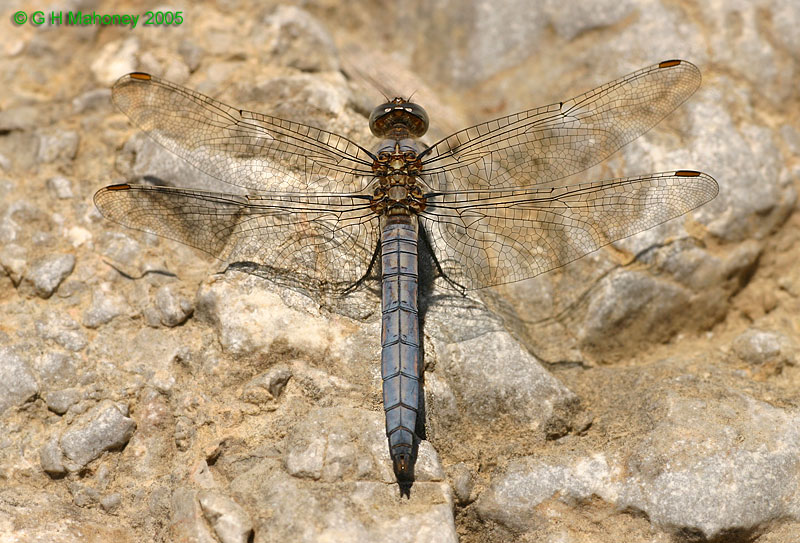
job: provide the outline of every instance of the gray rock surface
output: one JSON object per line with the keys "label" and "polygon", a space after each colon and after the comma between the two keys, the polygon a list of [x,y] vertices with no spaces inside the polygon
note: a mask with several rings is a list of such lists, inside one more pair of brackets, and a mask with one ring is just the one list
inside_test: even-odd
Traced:
{"label": "gray rock surface", "polygon": [[322,23],[305,11],[293,6],[279,6],[275,11],[264,18],[261,24],[254,27],[254,33],[251,37],[252,44],[257,48],[265,62],[273,62],[305,71],[334,71],[338,69],[338,60],[334,54],[335,48],[334,41]]}
{"label": "gray rock surface", "polygon": [[56,176],[47,180],[48,189],[52,191],[55,196],[60,199],[68,199],[73,198],[74,194],[73,194],[70,180],[62,176]]}
{"label": "gray rock surface", "polygon": [[636,510],[646,514],[653,524],[675,535],[690,534],[713,540],[732,534],[755,534],[779,518],[795,515],[798,507],[797,484],[798,412],[779,409],[741,393],[731,393],[718,388],[718,396],[712,401],[698,397],[699,381],[687,374],[670,380],[651,396],[638,401],[639,413],[631,413],[638,420],[631,425],[638,432],[629,434],[613,447],[603,452],[576,451],[574,445],[568,445],[543,457],[527,457],[512,461],[494,478],[488,490],[480,496],[476,510],[484,518],[496,521],[513,530],[532,531],[552,522],[548,512],[558,508],[558,503],[578,503],[596,496],[620,510]]}
{"label": "gray rock surface", "polygon": [[74,352],[80,351],[86,347],[88,343],[88,339],[78,323],[70,318],[68,314],[64,313],[54,313],[45,315],[40,319],[35,322],[35,328],[38,335],[45,340],[51,340],[61,347]]}
{"label": "gray rock surface", "polygon": [[70,388],[42,393],[42,398],[45,402],[49,410],[57,414],[61,415],[67,412],[69,408],[78,403],[81,398],[81,394],[79,390]]}
{"label": "gray rock surface", "polygon": [[127,416],[127,408],[119,406],[110,401],[106,400],[85,413],[60,436],[59,443],[65,465],[69,471],[77,471],[83,468],[90,462],[98,458],[103,452],[118,449],[126,445],[136,428],[136,422]]}
{"label": "gray rock surface", "polygon": [[76,259],[74,255],[70,254],[52,254],[32,262],[26,274],[26,278],[30,283],[36,295],[45,298],[51,296],[65,278],[71,274],[74,268]]}
{"label": "gray rock surface", "polygon": [[200,491],[198,495],[199,502],[206,518],[213,528],[217,536],[222,543],[247,543],[253,535],[252,523],[244,509],[233,501],[217,493],[208,491]]}
{"label": "gray rock surface", "polygon": [[774,367],[780,367],[796,364],[798,349],[792,340],[781,332],[760,330],[751,328],[736,337],[733,343],[733,352],[741,359],[750,365],[759,366],[770,365]]}
{"label": "gray rock surface", "polygon": [[525,441],[542,441],[552,435],[563,435],[572,427],[578,401],[576,396],[542,367],[539,362],[506,332],[492,332],[470,339],[453,343],[441,343],[434,338],[431,343],[436,355],[436,368],[425,377],[439,385],[427,388],[426,405],[429,417],[427,422],[434,440],[446,440],[450,447],[470,447],[475,446],[462,438],[465,428],[490,432],[497,427],[510,440],[516,438]]}
{"label": "gray rock surface", "polygon": [[59,130],[45,133],[39,134],[39,144],[36,158],[39,163],[51,163],[57,161],[61,161],[70,160],[74,158],[77,152],[79,141],[79,136],[77,132]]}
{"label": "gray rock surface", "polygon": [[158,312],[160,323],[169,327],[173,327],[184,323],[192,314],[194,310],[193,304],[191,300],[183,296],[171,285],[164,285],[157,290],[155,294],[155,306]]}
{"label": "gray rock surface", "polygon": [[19,406],[32,399],[38,393],[38,385],[23,352],[8,346],[1,346],[0,351],[0,414],[13,406]]}
{"label": "gray rock surface", "polygon": [[125,313],[128,305],[124,297],[114,292],[111,288],[110,284],[106,283],[95,287],[92,291],[92,297],[91,306],[82,314],[82,325],[88,328],[94,329],[110,322],[115,318]]}

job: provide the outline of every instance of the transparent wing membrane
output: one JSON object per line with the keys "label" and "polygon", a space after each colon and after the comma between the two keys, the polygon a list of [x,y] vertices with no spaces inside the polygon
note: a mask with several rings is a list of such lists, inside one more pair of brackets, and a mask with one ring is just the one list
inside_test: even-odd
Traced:
{"label": "transparent wing membrane", "polygon": [[441,267],[450,280],[468,290],[526,279],[564,265],[612,242],[642,231],[684,214],[714,198],[718,192],[717,183],[708,175],[691,171],[676,171],[555,188],[511,189],[439,193],[430,198],[421,218]]}
{"label": "transparent wing membrane", "polygon": [[584,170],[600,162],[631,141],[646,132],[682,103],[699,87],[701,76],[697,67],[685,61],[666,61],[640,70],[567,101],[521,112],[477,125],[457,132],[433,145],[423,157],[423,176],[429,176],[432,190],[470,190],[490,188],[518,188],[533,185],[549,184]]}
{"label": "transparent wing membrane", "polygon": [[371,179],[373,158],[366,150],[344,137],[309,126],[231,107],[206,96],[147,74],[134,73],[122,77],[112,88],[112,101],[141,129],[161,145],[200,170],[221,181],[255,191],[330,192],[358,191]]}
{"label": "transparent wing membrane", "polygon": [[369,209],[368,200],[348,195],[274,194],[247,197],[167,187],[125,184],[107,187],[96,193],[94,201],[105,217],[122,225],[178,241],[204,251],[225,262],[246,262],[259,264],[262,274],[271,274],[282,283],[318,291],[343,290],[365,276],[378,240],[378,217]]}
{"label": "transparent wing membrane", "polygon": [[[469,290],[520,280],[557,268],[605,245],[684,214],[716,197],[718,186],[708,174],[683,170],[566,186],[563,179],[596,164],[655,125],[699,87],[701,73],[690,62],[674,60],[650,66],[567,101],[503,117],[457,132],[435,144],[421,154],[420,182],[431,189],[419,217],[441,269],[453,283]],[[106,217],[121,224],[189,244],[229,263],[244,262],[256,265],[260,275],[315,291],[344,290],[366,276],[379,242],[379,218],[370,207],[373,155],[343,136],[281,119],[236,109],[198,93],[145,74],[135,73],[121,78],[113,87],[113,102],[156,141],[210,176],[250,191],[244,196],[144,185],[114,185],[96,193],[95,204]]]}

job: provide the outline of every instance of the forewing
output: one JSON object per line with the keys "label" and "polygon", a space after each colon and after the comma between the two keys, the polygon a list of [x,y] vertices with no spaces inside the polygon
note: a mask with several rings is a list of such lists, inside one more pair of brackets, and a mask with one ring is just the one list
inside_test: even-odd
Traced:
{"label": "forewing", "polygon": [[112,88],[112,100],[134,123],[156,141],[200,170],[221,181],[256,191],[278,191],[301,192],[309,191],[338,192],[360,191],[370,181],[372,158],[370,153],[350,140],[336,134],[297,123],[231,107],[204,95],[144,73],[131,73],[118,80]]}
{"label": "forewing", "polygon": [[365,277],[379,239],[377,217],[369,208],[369,200],[348,194],[276,194],[253,196],[241,196],[157,186],[123,184],[106,187],[95,193],[94,202],[105,217],[122,225],[172,239],[202,250],[227,263],[243,262],[259,264],[260,273],[281,282],[317,291],[335,291],[345,289]]}
{"label": "forewing", "polygon": [[686,61],[672,59],[640,70],[569,100],[503,117],[457,132],[433,145],[422,157],[423,166],[421,175],[434,191],[477,190],[492,188],[517,188],[544,184],[555,185],[555,181],[584,170],[606,158],[621,147],[647,131],[688,98],[699,86],[701,78],[698,68]]}
{"label": "forewing", "polygon": [[508,189],[440,193],[427,196],[427,207],[420,217],[443,272],[454,283],[466,289],[474,289],[526,279],[564,265],[612,242],[642,231],[679,216],[713,199],[719,191],[716,181],[705,173],[682,170],[554,188]]}

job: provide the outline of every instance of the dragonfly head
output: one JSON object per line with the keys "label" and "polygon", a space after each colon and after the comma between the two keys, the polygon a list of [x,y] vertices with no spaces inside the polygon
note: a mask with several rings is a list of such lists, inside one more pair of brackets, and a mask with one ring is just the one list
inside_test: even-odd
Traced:
{"label": "dragonfly head", "polygon": [[421,106],[398,97],[375,108],[370,116],[369,125],[372,132],[376,137],[391,137],[395,139],[401,139],[405,137],[411,137],[416,138],[422,136],[428,130],[429,120],[426,112]]}

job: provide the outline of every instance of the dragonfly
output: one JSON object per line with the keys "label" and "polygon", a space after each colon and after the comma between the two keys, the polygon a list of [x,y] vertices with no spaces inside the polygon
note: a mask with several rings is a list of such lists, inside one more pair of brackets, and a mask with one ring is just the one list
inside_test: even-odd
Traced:
{"label": "dragonfly", "polygon": [[238,190],[225,193],[170,186],[126,183],[108,186],[95,193],[94,202],[102,215],[114,222],[193,246],[227,263],[247,263],[256,274],[319,296],[332,292],[345,295],[371,277],[381,280],[381,375],[386,434],[395,477],[402,487],[413,482],[421,388],[419,313],[420,250],[432,256],[437,283],[460,293],[527,279],[562,266],[611,243],[680,216],[713,199],[719,193],[716,181],[706,173],[685,169],[575,184],[565,179],[596,164],[647,131],[686,100],[701,84],[699,68],[684,60],[667,60],[634,72],[571,99],[501,117],[458,131],[428,146],[421,140],[430,125],[428,115],[420,105],[398,97],[377,106],[369,117],[369,128],[378,141],[370,149],[344,136],[312,126],[232,107],[202,94],[145,73],[134,72],[120,78],[111,89],[114,104],[155,141],[202,172]]}

